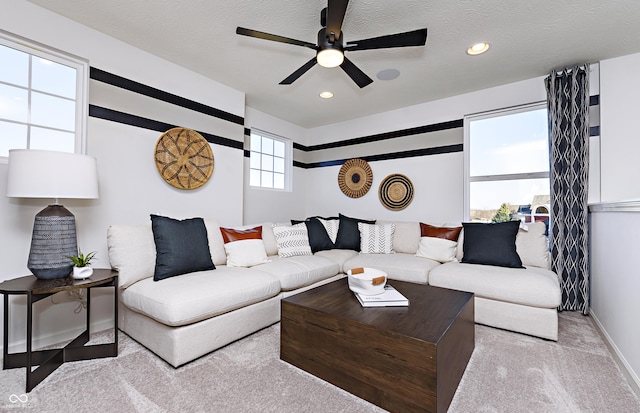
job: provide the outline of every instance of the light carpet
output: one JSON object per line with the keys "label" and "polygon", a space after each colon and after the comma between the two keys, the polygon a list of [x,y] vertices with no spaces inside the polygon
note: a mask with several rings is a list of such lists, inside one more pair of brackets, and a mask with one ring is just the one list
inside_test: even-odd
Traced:
{"label": "light carpet", "polygon": [[[0,371],[0,411],[78,412],[383,412],[377,407],[279,360],[279,341],[280,325],[276,324],[179,368],[175,369],[124,334],[119,335],[119,357],[64,364],[31,392],[25,395],[25,370],[21,368]],[[558,343],[482,326],[476,324],[476,347],[449,410],[450,413],[491,412],[640,412],[640,402],[626,381],[589,317],[565,312],[560,314]],[[92,342],[104,342],[110,339],[109,333],[98,333]]]}

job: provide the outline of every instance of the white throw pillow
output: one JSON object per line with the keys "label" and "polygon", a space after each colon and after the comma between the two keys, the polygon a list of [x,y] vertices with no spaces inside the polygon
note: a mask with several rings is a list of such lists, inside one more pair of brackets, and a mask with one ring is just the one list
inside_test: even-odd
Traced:
{"label": "white throw pillow", "polygon": [[278,256],[282,258],[304,255],[312,255],[312,252],[309,243],[307,228],[303,222],[292,226],[276,226],[272,228],[278,247]]}
{"label": "white throw pillow", "polygon": [[328,235],[331,240],[331,242],[335,244],[339,227],[339,219],[328,219],[318,218],[318,219],[323,225]]}
{"label": "white throw pillow", "polygon": [[456,257],[458,241],[457,242],[442,238],[430,237],[421,237],[418,249],[415,256],[431,259],[442,263],[446,262],[457,261]]}
{"label": "white throw pillow", "polygon": [[521,259],[523,265],[528,266],[534,266],[547,269],[550,269],[549,254],[549,244],[547,236],[545,236],[546,227],[544,223],[540,222],[525,224],[526,229],[521,227],[516,238],[516,250]]}
{"label": "white throw pillow", "polygon": [[226,264],[230,267],[249,267],[264,263],[269,262],[267,257],[264,243],[262,239],[248,239],[246,240],[241,240],[225,243],[224,247],[227,259]]}
{"label": "white throw pillow", "polygon": [[361,242],[360,245],[361,253],[378,254],[387,254],[396,253],[393,249],[393,237],[395,230],[395,223],[383,224],[372,224],[358,223],[358,228],[361,234],[360,238]]}

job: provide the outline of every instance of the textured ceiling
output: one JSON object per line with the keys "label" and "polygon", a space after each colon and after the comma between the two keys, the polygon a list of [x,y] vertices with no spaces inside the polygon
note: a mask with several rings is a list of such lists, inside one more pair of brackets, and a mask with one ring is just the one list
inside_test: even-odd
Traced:
{"label": "textured ceiling", "polygon": [[[552,69],[640,52],[640,0],[563,0],[508,1],[502,0],[350,0],[343,26],[345,42],[428,27],[427,46],[352,52],[346,55],[375,82],[360,90],[340,68],[327,69],[317,65],[290,86],[278,85],[280,81],[313,57],[314,51],[305,48],[235,35],[235,28],[240,26],[315,43],[321,9],[326,6],[326,0],[189,0],[29,0],[34,3],[246,93],[247,105],[277,117],[308,128],[342,121],[498,85],[545,75]],[[486,54],[473,57],[466,55],[465,50],[476,41],[488,41],[492,47]],[[394,80],[384,81],[376,79],[377,72],[391,68],[399,69],[401,75]],[[335,98],[327,100],[319,99],[318,93],[325,90],[333,91]]]}

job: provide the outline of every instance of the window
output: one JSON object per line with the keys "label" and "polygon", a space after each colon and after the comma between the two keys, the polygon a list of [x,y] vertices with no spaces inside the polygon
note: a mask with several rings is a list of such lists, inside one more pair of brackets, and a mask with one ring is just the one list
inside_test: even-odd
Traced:
{"label": "window", "polygon": [[0,159],[6,161],[9,149],[41,149],[83,153],[86,118],[86,90],[88,67],[87,62],[35,43],[0,31],[0,110]]}
{"label": "window", "polygon": [[291,142],[283,138],[256,130],[252,130],[250,140],[250,186],[255,187],[268,188],[282,190],[290,190],[291,150]]}
{"label": "window", "polygon": [[511,109],[498,111],[465,117],[465,169],[467,181],[465,197],[465,209],[469,215],[465,218],[475,221],[502,221],[515,218],[528,222],[548,220],[550,205],[548,128],[546,104],[542,103]]}

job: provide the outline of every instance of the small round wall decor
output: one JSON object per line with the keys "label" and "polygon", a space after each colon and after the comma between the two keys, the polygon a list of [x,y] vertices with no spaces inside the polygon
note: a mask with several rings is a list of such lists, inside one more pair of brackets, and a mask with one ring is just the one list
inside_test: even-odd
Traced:
{"label": "small round wall decor", "polygon": [[368,163],[362,159],[354,158],[346,161],[342,166],[338,175],[338,183],[341,190],[344,194],[352,198],[358,198],[364,196],[369,190],[371,188],[373,176],[371,169]]}
{"label": "small round wall decor", "polygon": [[166,132],[158,139],[155,149],[155,163],[158,171],[165,181],[176,188],[188,190],[195,189],[205,184],[212,175],[214,167],[214,156],[210,145],[203,136],[193,130],[185,128],[172,128]]}
{"label": "small round wall decor", "polygon": [[405,175],[399,174],[392,174],[383,179],[379,187],[379,198],[381,202],[387,209],[394,210],[401,210],[406,208],[412,201],[414,194],[414,190],[412,182]]}

